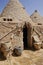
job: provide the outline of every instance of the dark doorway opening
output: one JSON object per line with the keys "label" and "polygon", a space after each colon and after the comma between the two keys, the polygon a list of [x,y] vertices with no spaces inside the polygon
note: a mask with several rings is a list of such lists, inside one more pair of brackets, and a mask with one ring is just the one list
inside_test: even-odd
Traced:
{"label": "dark doorway opening", "polygon": [[25,25],[23,29],[23,37],[24,49],[27,49],[28,48],[27,41],[27,26]]}

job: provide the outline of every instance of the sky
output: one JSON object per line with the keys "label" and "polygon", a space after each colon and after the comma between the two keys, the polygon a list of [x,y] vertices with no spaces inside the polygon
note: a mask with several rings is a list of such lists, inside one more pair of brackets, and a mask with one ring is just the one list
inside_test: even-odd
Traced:
{"label": "sky", "polygon": [[[38,11],[43,17],[43,0],[20,0],[20,1],[23,5],[28,13],[31,15],[34,11],[34,10],[38,10]],[[0,12],[2,12],[4,8],[9,1],[10,0],[0,0]]]}

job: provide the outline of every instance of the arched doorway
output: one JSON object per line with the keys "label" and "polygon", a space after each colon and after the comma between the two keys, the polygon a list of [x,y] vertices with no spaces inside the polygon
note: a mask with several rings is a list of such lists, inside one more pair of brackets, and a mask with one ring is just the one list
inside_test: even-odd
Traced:
{"label": "arched doorway", "polygon": [[26,23],[23,28],[23,37],[24,49],[27,49],[28,48],[27,41],[27,28]]}
{"label": "arched doorway", "polygon": [[24,49],[32,48],[32,33],[31,35],[32,31],[32,28],[30,24],[25,24],[23,28],[23,37]]}

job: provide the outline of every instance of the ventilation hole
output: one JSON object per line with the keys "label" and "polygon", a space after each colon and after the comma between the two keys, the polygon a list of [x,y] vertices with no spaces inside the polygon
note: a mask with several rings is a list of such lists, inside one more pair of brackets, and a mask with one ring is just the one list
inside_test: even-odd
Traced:
{"label": "ventilation hole", "polygon": [[8,18],[7,21],[10,21]]}
{"label": "ventilation hole", "polygon": [[43,44],[43,41],[42,42]]}
{"label": "ventilation hole", "polygon": [[25,9],[25,7],[22,8]]}
{"label": "ventilation hole", "polygon": [[33,17],[36,18],[38,17]]}
{"label": "ventilation hole", "polygon": [[6,21],[5,17],[3,20]]}
{"label": "ventilation hole", "polygon": [[38,25],[43,25],[40,23],[38,23]]}
{"label": "ventilation hole", "polygon": [[12,19],[9,20],[12,21]]}
{"label": "ventilation hole", "polygon": [[37,10],[34,11],[37,12]]}

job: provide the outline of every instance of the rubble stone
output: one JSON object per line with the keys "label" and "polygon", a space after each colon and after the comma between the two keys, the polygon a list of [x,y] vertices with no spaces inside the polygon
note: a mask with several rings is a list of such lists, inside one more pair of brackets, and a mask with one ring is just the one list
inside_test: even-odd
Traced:
{"label": "rubble stone", "polygon": [[41,49],[41,43],[40,42],[38,43],[34,43],[34,48],[37,50]]}
{"label": "rubble stone", "polygon": [[41,43],[37,35],[34,35],[33,38],[33,45],[36,50],[39,50],[41,47]]}
{"label": "rubble stone", "polygon": [[21,56],[22,52],[23,51],[21,47],[15,47],[14,52],[17,56]]}

